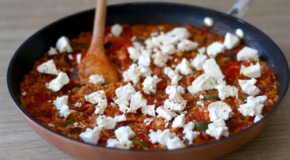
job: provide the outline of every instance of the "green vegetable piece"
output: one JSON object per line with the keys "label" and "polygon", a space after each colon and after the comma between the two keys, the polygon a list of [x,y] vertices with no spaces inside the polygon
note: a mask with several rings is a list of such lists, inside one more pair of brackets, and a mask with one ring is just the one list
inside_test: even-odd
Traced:
{"label": "green vegetable piece", "polygon": [[218,95],[209,94],[205,94],[207,95],[204,95],[204,99],[207,100],[219,100],[220,99]]}
{"label": "green vegetable piece", "polygon": [[132,140],[134,145],[140,146],[143,147],[148,147],[148,144],[141,139],[137,137],[134,137]]}
{"label": "green vegetable piece", "polygon": [[195,122],[195,129],[199,131],[204,131],[208,128],[208,124],[211,122],[198,121],[200,122]]}

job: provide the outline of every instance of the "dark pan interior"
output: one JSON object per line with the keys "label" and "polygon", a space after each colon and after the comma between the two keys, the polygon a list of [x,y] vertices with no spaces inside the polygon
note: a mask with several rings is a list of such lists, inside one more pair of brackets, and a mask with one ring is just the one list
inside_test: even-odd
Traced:
{"label": "dark pan interior", "polygon": [[[280,99],[274,110],[276,109],[287,92],[289,83],[289,67],[285,57],[277,45],[267,36],[259,30],[251,25],[241,20],[220,12],[198,7],[179,4],[167,3],[130,3],[126,4],[113,5],[108,7],[107,20],[107,24],[120,23],[130,23],[134,24],[138,23],[142,24],[147,23],[161,23],[184,24],[190,24],[200,28],[202,27],[204,18],[208,16],[213,18],[215,22],[214,27],[210,30],[223,36],[226,32],[230,32],[234,33],[237,28],[240,28],[244,31],[245,35],[244,41],[247,45],[257,49],[260,55],[271,67],[271,68],[277,75],[279,83],[279,91]],[[33,35],[21,45],[14,55],[9,65],[7,75],[7,80],[8,88],[13,99],[19,108],[22,110],[19,100],[20,93],[19,88],[24,75],[31,70],[35,60],[39,59],[49,48],[51,46],[55,46],[55,42],[60,36],[65,35],[70,38],[75,37],[82,31],[90,31],[92,28],[94,10],[92,9],[87,11],[81,12],[57,21],[40,30]]]}

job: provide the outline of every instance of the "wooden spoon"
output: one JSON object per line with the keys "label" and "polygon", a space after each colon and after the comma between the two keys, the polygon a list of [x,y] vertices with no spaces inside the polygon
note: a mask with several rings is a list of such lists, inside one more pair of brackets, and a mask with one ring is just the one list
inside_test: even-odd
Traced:
{"label": "wooden spoon", "polygon": [[107,5],[107,0],[97,0],[96,3],[96,8],[95,17],[94,21],[93,34],[90,46],[86,54],[79,65],[78,66],[78,74],[79,78],[82,83],[89,83],[89,77],[96,74],[104,77],[105,81],[105,83],[114,83],[119,81],[119,76],[115,68],[111,63],[106,55],[104,47],[104,32],[106,15]]}

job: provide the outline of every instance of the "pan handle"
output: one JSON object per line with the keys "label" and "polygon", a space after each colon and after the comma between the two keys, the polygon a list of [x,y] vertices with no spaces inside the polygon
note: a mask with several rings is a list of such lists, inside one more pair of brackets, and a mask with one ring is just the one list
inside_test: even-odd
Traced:
{"label": "pan handle", "polygon": [[227,12],[227,14],[238,17],[238,18],[242,18],[249,6],[253,1],[254,0],[237,0],[234,4]]}

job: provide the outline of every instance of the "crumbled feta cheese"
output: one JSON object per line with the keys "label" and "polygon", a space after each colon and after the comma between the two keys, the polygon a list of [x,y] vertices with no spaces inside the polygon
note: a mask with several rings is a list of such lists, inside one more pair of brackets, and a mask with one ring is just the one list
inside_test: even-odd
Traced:
{"label": "crumbled feta cheese", "polygon": [[140,50],[136,48],[132,47],[128,47],[127,50],[129,54],[130,59],[134,61],[132,62],[135,62],[139,59],[140,55]]}
{"label": "crumbled feta cheese", "polygon": [[89,79],[89,83],[97,84],[101,84],[105,83],[105,80],[103,76],[99,75],[95,74],[97,75],[90,75]]}
{"label": "crumbled feta cheese", "polygon": [[188,32],[187,28],[183,27],[177,27],[166,33],[167,36],[177,37],[179,40],[186,39],[190,38],[191,34]]}
{"label": "crumbled feta cheese", "polygon": [[107,142],[107,147],[113,147],[123,149],[130,149],[133,145],[132,141],[130,139],[134,137],[135,135],[135,134],[129,126],[122,126],[115,130],[115,134],[117,138],[118,139],[108,139]]}
{"label": "crumbled feta cheese", "polygon": [[186,107],[187,101],[185,100],[170,100],[168,99],[164,101],[164,108],[168,109],[172,111],[182,112]]}
{"label": "crumbled feta cheese", "polygon": [[114,118],[115,121],[118,122],[126,121],[126,117],[123,113],[122,115],[116,115]]}
{"label": "crumbled feta cheese", "polygon": [[235,86],[225,85],[227,84],[223,81],[225,83],[220,83],[215,87],[218,91],[218,95],[221,100],[223,100],[229,97],[234,97],[238,98],[238,90]]}
{"label": "crumbled feta cheese", "polygon": [[252,78],[257,78],[261,76],[261,67],[259,63],[254,64],[256,65],[251,65],[247,67],[243,65],[241,67],[240,73],[241,73],[247,77]]}
{"label": "crumbled feta cheese", "polygon": [[172,128],[180,128],[184,126],[185,122],[185,115],[183,114],[176,116],[173,121],[172,124]]}
{"label": "crumbled feta cheese", "polygon": [[154,93],[155,95],[156,91],[156,88],[157,84],[163,79],[158,78],[157,75],[152,76],[154,77],[150,76],[146,77],[143,82],[142,84],[143,88],[143,91],[147,94]]}
{"label": "crumbled feta cheese", "polygon": [[198,43],[196,42],[190,41],[192,40],[185,39],[181,39],[179,43],[177,45],[177,49],[181,51],[186,52],[191,51],[197,48],[198,47]]}
{"label": "crumbled feta cheese", "polygon": [[59,91],[63,86],[69,83],[69,78],[66,73],[62,72],[59,72],[57,77],[48,83],[46,85],[47,88],[50,89],[55,92]]}
{"label": "crumbled feta cheese", "polygon": [[246,46],[240,50],[237,54],[237,60],[240,61],[259,61],[259,57],[258,52],[256,49],[251,48],[247,46]]}
{"label": "crumbled feta cheese", "polygon": [[237,30],[236,28],[235,34],[240,38],[244,38],[244,33],[242,29],[238,28]]}
{"label": "crumbled feta cheese", "polygon": [[201,71],[202,70],[202,66],[205,61],[207,58],[207,56],[203,54],[199,53],[200,54],[197,54],[195,58],[191,61],[191,64],[196,70]]}
{"label": "crumbled feta cheese", "polygon": [[194,73],[194,70],[192,69],[190,64],[187,59],[183,58],[181,62],[182,63],[179,63],[176,67],[175,71],[176,71],[184,75],[188,75]]}
{"label": "crumbled feta cheese", "polygon": [[170,56],[161,52],[157,52],[153,55],[154,61],[153,59],[154,64],[160,67],[164,67],[169,59],[170,57]]}
{"label": "crumbled feta cheese", "polygon": [[53,60],[51,60],[53,59],[49,60],[41,64],[37,67],[37,71],[41,73],[56,75],[58,75],[58,72],[55,64]]}
{"label": "crumbled feta cheese", "polygon": [[143,98],[141,92],[140,91],[136,92],[137,93],[131,95],[130,102],[130,109],[129,107],[128,112],[131,112],[136,113],[137,110],[141,108],[146,106],[147,104],[147,100]]}
{"label": "crumbled feta cheese", "polygon": [[165,67],[164,69],[164,73],[171,79],[171,84],[173,85],[177,85],[179,80],[183,79],[182,78],[181,74],[180,76],[179,73],[173,70],[169,67]]}
{"label": "crumbled feta cheese", "polygon": [[262,115],[256,115],[254,119],[254,123],[256,123],[260,121],[264,116]]}
{"label": "crumbled feta cheese", "polygon": [[80,137],[84,142],[92,144],[97,144],[99,139],[100,135],[101,128],[99,127],[94,127],[93,129],[87,128],[86,127],[86,131],[81,133],[80,136]]}
{"label": "crumbled feta cheese", "polygon": [[185,92],[184,88],[182,86],[168,85],[165,90],[166,94],[170,95],[169,96],[169,100],[183,100],[183,97],[180,95],[182,94],[186,93]]}
{"label": "crumbled feta cheese", "polygon": [[58,53],[56,48],[52,47],[51,46],[48,52],[49,57],[50,56],[57,55]]}
{"label": "crumbled feta cheese", "polygon": [[205,17],[204,20],[204,24],[208,27],[212,27],[214,24],[214,20],[210,17]]}
{"label": "crumbled feta cheese", "polygon": [[168,146],[167,147],[167,149],[174,149],[181,148],[185,147],[184,143],[177,137],[175,133],[171,133],[169,129],[166,129],[162,131],[161,130],[153,131],[154,130],[149,130],[149,137],[151,142],[153,143],[157,143]]}
{"label": "crumbled feta cheese", "polygon": [[203,74],[201,75],[194,80],[191,85],[187,87],[188,91],[192,94],[196,94],[198,92],[211,89],[214,89],[217,83],[216,79],[206,74]]}
{"label": "crumbled feta cheese", "polygon": [[141,74],[139,69],[137,65],[138,64],[133,63],[124,73],[123,71],[123,75],[124,81],[131,81],[135,84],[139,82]]}
{"label": "crumbled feta cheese", "polygon": [[146,115],[146,114],[154,117],[156,116],[155,111],[155,105],[145,105],[147,106],[143,106],[141,110],[142,113]]}
{"label": "crumbled feta cheese", "polygon": [[167,148],[167,149],[172,150],[173,149],[184,148],[185,146],[182,140],[178,139],[180,138],[176,136],[176,137],[173,138],[168,140],[166,144]]}
{"label": "crumbled feta cheese", "polygon": [[69,40],[66,36],[62,36],[57,40],[56,45],[56,47],[58,51],[62,53],[65,52],[72,52],[73,50],[70,44]]}
{"label": "crumbled feta cheese", "polygon": [[170,110],[165,108],[165,107],[160,106],[160,108],[159,106],[156,110],[157,115],[158,113],[158,117],[160,117],[166,120],[167,121],[168,121],[175,117],[176,116],[178,115],[174,112]]}
{"label": "crumbled feta cheese", "polygon": [[57,97],[53,102],[53,103],[59,112],[61,117],[67,118],[73,111],[71,110],[69,110],[69,106],[67,105],[68,101],[68,96],[64,95],[65,96]]}
{"label": "crumbled feta cheese", "polygon": [[260,93],[260,89],[254,84],[258,81],[257,80],[253,78],[249,80],[238,80],[238,82],[243,92],[249,95],[254,96],[258,95]]}
{"label": "crumbled feta cheese", "polygon": [[76,60],[77,64],[80,64],[82,56],[81,52],[80,54],[79,52],[76,56]]}
{"label": "crumbled feta cheese", "polygon": [[220,53],[224,53],[225,49],[225,46],[220,42],[216,41],[216,42],[211,43],[207,48],[206,50],[209,57],[214,58]]}
{"label": "crumbled feta cheese", "polygon": [[142,49],[141,52],[141,53],[138,60],[138,65],[143,66],[149,67],[148,66],[150,65],[151,61],[150,56],[151,58],[151,52],[147,50]]}
{"label": "crumbled feta cheese", "polygon": [[112,25],[111,29],[111,33],[112,35],[117,37],[120,36],[123,30],[123,27],[119,24],[116,24]]}
{"label": "crumbled feta cheese", "polygon": [[95,104],[95,113],[98,114],[103,114],[105,110],[107,107],[107,100],[106,95],[104,91],[105,90],[101,90],[93,92],[88,95],[85,95],[85,97],[86,101],[91,102],[89,103]]}
{"label": "crumbled feta cheese", "polygon": [[120,87],[116,89],[115,94],[116,92],[116,98],[115,96],[114,102],[119,105],[119,108],[121,112],[125,113],[128,108],[129,102],[130,98],[131,100],[131,95],[135,94],[136,93],[135,89],[132,84],[128,83],[127,85],[123,86]]}
{"label": "crumbled feta cheese", "polygon": [[193,122],[189,122],[183,126],[183,128],[184,140],[185,140],[187,139],[189,144],[192,144],[193,140],[197,137],[197,135],[201,134],[197,131],[193,131],[193,130],[195,126]]}
{"label": "crumbled feta cheese", "polygon": [[225,123],[224,120],[220,119],[214,121],[213,122],[208,124],[208,129],[206,131],[207,134],[213,137],[218,140],[219,139],[223,136],[227,136],[226,137],[229,135],[228,128]]}
{"label": "crumbled feta cheese", "polygon": [[222,101],[215,101],[217,102],[213,102],[208,105],[208,109],[211,122],[212,121],[219,120],[217,119],[227,120],[232,116],[233,112],[230,106],[224,102]]}
{"label": "crumbled feta cheese", "polygon": [[209,59],[207,59],[202,66],[203,69],[205,74],[209,75],[209,76],[213,77],[218,80],[219,79],[223,79],[224,77],[224,76],[219,66],[216,62],[215,59],[211,58]]}
{"label": "crumbled feta cheese", "polygon": [[160,49],[162,53],[166,54],[171,55],[175,53],[176,53],[176,49],[173,44],[168,44],[170,45],[164,45],[160,46]]}
{"label": "crumbled feta cheese", "polygon": [[151,75],[152,73],[152,71],[149,67],[145,66],[138,66],[139,70],[141,74],[141,76],[146,77]]}
{"label": "crumbled feta cheese", "polygon": [[251,96],[247,97],[247,103],[243,104],[239,106],[238,111],[244,116],[255,116],[260,115],[262,114],[262,110],[267,99],[268,98],[264,95],[265,96],[259,96],[255,97]]}
{"label": "crumbled feta cheese", "polygon": [[114,129],[116,125],[116,122],[114,118],[107,116],[103,115],[99,115],[96,121],[99,127],[103,129]]}
{"label": "crumbled feta cheese", "polygon": [[240,44],[240,40],[239,37],[238,37],[235,35],[228,32],[227,32],[225,36],[224,43],[223,41],[224,46],[228,49],[232,49]]}
{"label": "crumbled feta cheese", "polygon": [[22,96],[26,96],[27,95],[27,91],[26,93],[25,91],[21,93]]}

